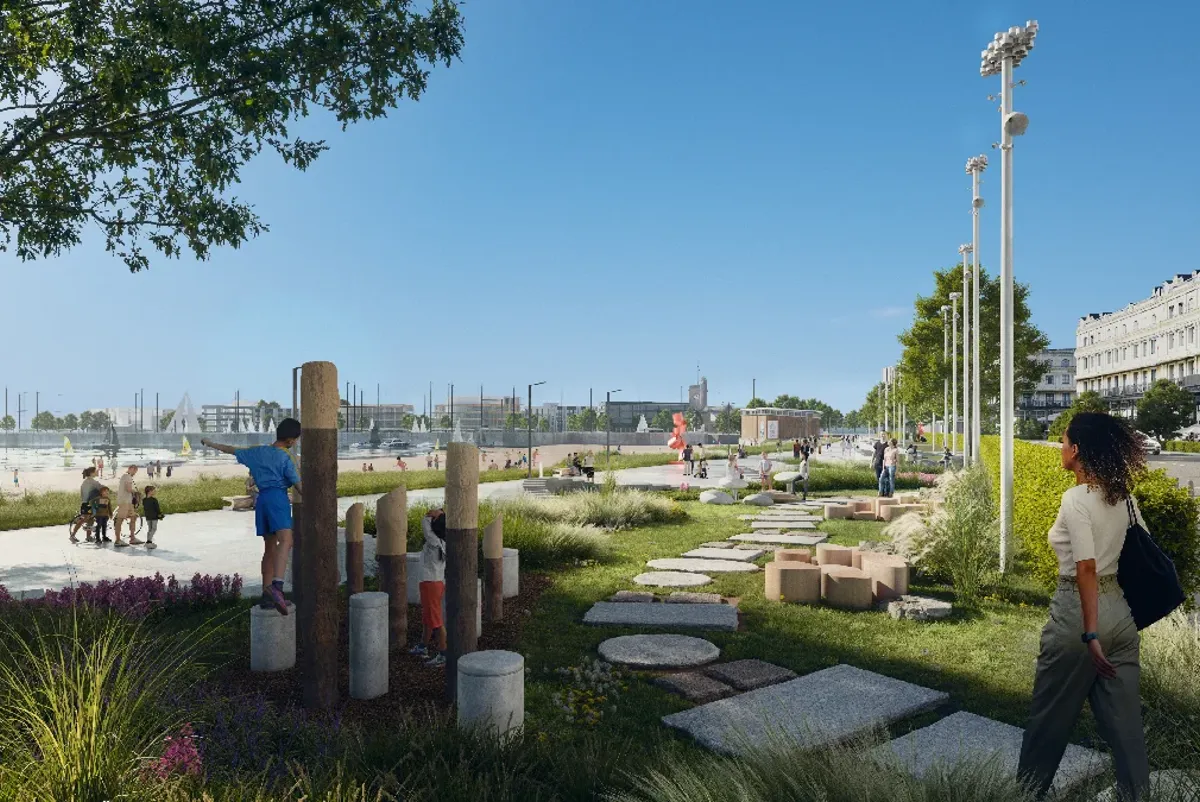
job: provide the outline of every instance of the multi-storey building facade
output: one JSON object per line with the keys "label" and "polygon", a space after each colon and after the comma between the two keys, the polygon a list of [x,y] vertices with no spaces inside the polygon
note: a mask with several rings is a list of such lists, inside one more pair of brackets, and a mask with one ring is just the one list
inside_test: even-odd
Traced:
{"label": "multi-storey building facade", "polygon": [[1197,364],[1200,359],[1200,279],[1200,270],[1185,274],[1179,274],[1154,288],[1150,297],[1130,304],[1115,312],[1089,314],[1081,318],[1077,327],[1076,370],[1076,388],[1078,392],[1094,391],[1106,398],[1116,411],[1130,411],[1147,388],[1158,379],[1169,379],[1200,393],[1200,378],[1197,374]]}
{"label": "multi-storey building facade", "polygon": [[1018,400],[1017,411],[1019,417],[1038,421],[1044,424],[1049,422],[1073,403],[1075,396],[1076,370],[1075,350],[1068,348],[1050,348],[1030,356],[1031,360],[1042,364],[1045,370],[1043,377],[1032,393],[1023,393]]}

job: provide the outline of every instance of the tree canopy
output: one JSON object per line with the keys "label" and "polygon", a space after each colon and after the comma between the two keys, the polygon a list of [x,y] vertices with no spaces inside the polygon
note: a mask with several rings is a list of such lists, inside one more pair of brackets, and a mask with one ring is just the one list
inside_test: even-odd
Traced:
{"label": "tree canopy", "polygon": [[1137,425],[1138,429],[1155,437],[1161,442],[1174,438],[1180,430],[1194,422],[1196,413],[1196,404],[1192,393],[1167,379],[1158,379],[1137,402]]}
{"label": "tree canopy", "polygon": [[1108,412],[1108,407],[1096,391],[1085,391],[1079,393],[1068,409],[1061,413],[1050,423],[1047,433],[1047,440],[1054,442],[1060,441],[1062,436],[1074,415],[1080,412]]}
{"label": "tree canopy", "polygon": [[424,93],[431,65],[451,63],[461,53],[463,21],[456,2],[432,0],[420,11],[411,0],[91,0],[11,0],[5,2],[0,43],[0,247],[25,260],[56,255],[82,242],[85,226],[98,226],[107,245],[133,272],[149,267],[147,248],[175,258],[186,248],[203,260],[214,245],[237,246],[267,229],[249,204],[231,194],[244,165],[266,148],[302,171],[328,146],[322,141],[295,137],[289,126],[319,110],[327,111],[343,127],[384,116],[404,98],[417,99]]}

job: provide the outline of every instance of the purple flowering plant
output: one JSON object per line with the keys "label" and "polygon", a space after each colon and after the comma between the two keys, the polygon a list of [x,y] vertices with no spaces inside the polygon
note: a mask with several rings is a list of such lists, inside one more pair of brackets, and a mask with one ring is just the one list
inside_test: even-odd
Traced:
{"label": "purple flowering plant", "polygon": [[57,609],[84,607],[115,612],[137,618],[144,617],[159,609],[200,608],[236,601],[240,598],[243,581],[240,575],[212,575],[196,573],[189,582],[182,582],[173,574],[165,578],[159,572],[152,577],[128,577],[116,580],[102,580],[94,584],[85,582],[58,590],[47,591],[43,597],[16,602],[4,587],[0,585],[0,604],[13,603]]}

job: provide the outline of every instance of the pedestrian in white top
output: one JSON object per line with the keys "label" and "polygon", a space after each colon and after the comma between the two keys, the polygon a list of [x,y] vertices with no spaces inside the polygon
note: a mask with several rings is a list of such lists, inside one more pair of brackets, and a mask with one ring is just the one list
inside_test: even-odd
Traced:
{"label": "pedestrian in white top", "polygon": [[766,493],[773,489],[770,477],[770,473],[772,468],[772,464],[765,449],[761,458],[759,469],[761,490]]}
{"label": "pedestrian in white top", "polygon": [[803,492],[803,501],[807,501],[807,497],[809,482],[809,460],[808,455],[803,455],[798,470],[799,478],[802,482]]}
{"label": "pedestrian in white top", "polygon": [[1136,800],[1149,786],[1149,770],[1141,716],[1139,644],[1138,630],[1116,576],[1118,561],[1130,522],[1130,510],[1136,521],[1146,527],[1131,492],[1134,474],[1146,465],[1142,445],[1125,421],[1103,413],[1076,413],[1062,438],[1061,466],[1075,475],[1076,485],[1063,494],[1058,515],[1048,537],[1059,561],[1059,581],[1050,606],[1050,618],[1042,633],[1032,700],[1032,711],[1023,739],[1018,772],[1041,799],[1048,793],[1085,700],[1090,704],[1102,737],[1111,749],[1118,788],[1123,800]]}
{"label": "pedestrian in white top", "polygon": [[[115,522],[115,547],[123,547],[127,545],[139,545],[143,542],[135,537],[135,528],[138,516],[137,507],[138,503],[136,487],[133,478],[138,470],[138,466],[131,464],[119,481]],[[129,540],[127,544],[121,540],[122,523],[128,521]]]}
{"label": "pedestrian in white top", "polygon": [[444,511],[439,508],[429,511],[422,519],[422,530],[424,537],[421,559],[419,590],[423,628],[422,642],[411,649],[408,653],[429,658],[425,664],[431,667],[444,666],[447,638],[443,612],[445,566],[446,562],[445,519]]}

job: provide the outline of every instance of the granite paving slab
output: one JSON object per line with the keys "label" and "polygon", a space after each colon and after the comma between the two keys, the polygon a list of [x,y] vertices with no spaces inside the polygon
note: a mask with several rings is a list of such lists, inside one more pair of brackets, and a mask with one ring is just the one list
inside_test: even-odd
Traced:
{"label": "granite paving slab", "polygon": [[789,669],[756,659],[743,659],[708,667],[704,673],[711,677],[742,691],[750,691],[797,678],[796,673]]}
{"label": "granite paving slab", "polygon": [[707,665],[720,657],[720,648],[705,639],[675,634],[639,634],[611,638],[602,642],[598,648],[600,656],[607,662],[644,670],[688,668]]}
{"label": "granite paving slab", "polygon": [[694,587],[708,584],[712,581],[710,577],[697,573],[674,571],[654,571],[642,573],[634,577],[632,581],[636,584],[644,586],[665,587]]}
{"label": "granite paving slab", "polygon": [[[872,754],[881,759],[898,761],[899,765],[918,778],[936,766],[949,768],[964,760],[998,761],[998,769],[1015,776],[1022,742],[1023,729],[966,712],[957,712],[928,726],[911,732],[872,750]],[[1052,786],[1059,793],[1064,793],[1080,783],[1105,771],[1109,762],[1108,755],[1075,745],[1068,745]]]}
{"label": "granite paving slab", "polygon": [[722,596],[717,593],[680,591],[673,591],[665,600],[666,603],[691,603],[718,604],[723,602]]}
{"label": "granite paving slab", "polygon": [[763,529],[785,530],[789,529],[800,530],[816,530],[816,524],[811,522],[789,521],[763,521],[759,520],[751,522],[751,528],[756,530]]}
{"label": "granite paving slab", "polygon": [[725,549],[732,548],[734,544],[731,544],[727,541],[712,541],[701,543],[699,547],[704,548],[718,548]]}
{"label": "granite paving slab", "polygon": [[798,514],[790,514],[786,515],[778,514],[762,514],[752,519],[762,522],[773,522],[780,521],[797,522],[818,523],[825,519],[821,516]]}
{"label": "granite paving slab", "polygon": [[608,599],[612,602],[618,602],[629,603],[633,602],[642,603],[651,603],[655,601],[655,595],[651,592],[622,590],[617,592]]}
{"label": "granite paving slab", "polygon": [[681,604],[596,602],[584,616],[583,623],[591,625],[635,626],[730,631],[737,631],[737,612],[734,607],[724,604]]}
{"label": "granite paving slab", "polygon": [[705,573],[724,573],[755,572],[760,570],[759,566],[732,559],[702,559],[680,558],[661,558],[651,560],[646,564],[649,568],[662,571],[675,571]]}
{"label": "granite paving slab", "polygon": [[765,549],[751,550],[724,548],[697,548],[683,554],[682,557],[687,558],[720,559],[729,559],[738,561],[751,562],[766,554]]}
{"label": "granite paving slab", "polygon": [[828,536],[823,534],[805,535],[764,533],[760,532],[749,534],[741,534],[733,536],[729,539],[738,542],[745,542],[765,544],[780,545],[813,546],[825,542]]}
{"label": "granite paving slab", "polygon": [[653,684],[685,698],[697,704],[704,704],[728,697],[736,693],[735,689],[703,674],[692,672],[685,672],[659,677],[653,680]]}
{"label": "granite paving slab", "polygon": [[875,728],[936,708],[948,700],[947,694],[847,665],[837,665],[802,677],[663,717],[663,724],[687,733],[703,746],[725,754],[747,754],[783,741],[801,748],[814,748],[835,744],[860,735]]}

